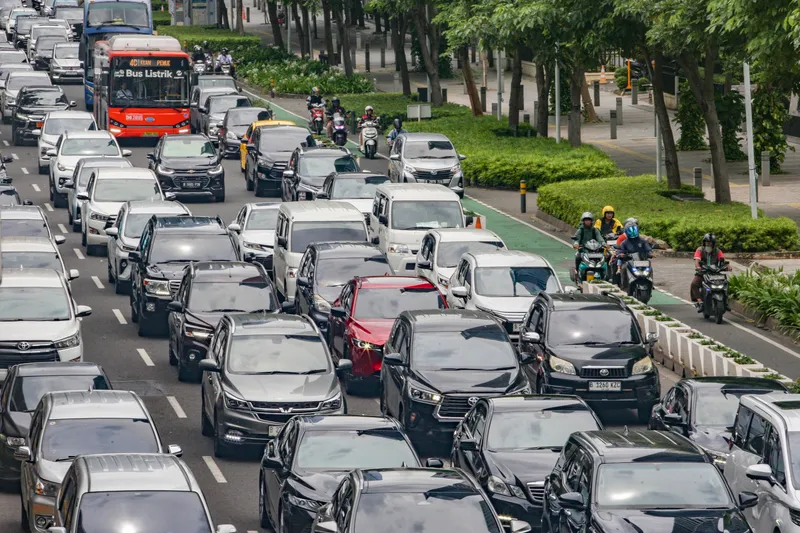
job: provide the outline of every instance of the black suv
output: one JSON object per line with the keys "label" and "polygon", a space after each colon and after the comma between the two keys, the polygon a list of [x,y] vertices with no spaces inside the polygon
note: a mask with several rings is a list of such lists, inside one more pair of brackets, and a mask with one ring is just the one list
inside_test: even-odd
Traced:
{"label": "black suv", "polygon": [[305,147],[301,146],[295,150],[283,175],[282,192],[282,201],[291,201],[314,200],[316,195],[320,190],[327,176],[334,172],[341,173],[360,172],[355,156],[345,147]]}
{"label": "black suv", "polygon": [[271,280],[262,265],[243,262],[226,262],[191,262],[186,268],[174,301],[168,303],[169,363],[178,367],[178,377],[180,381],[197,381],[201,376],[197,363],[205,357],[215,328],[225,313],[278,312],[280,308]]}
{"label": "black suv", "polygon": [[62,88],[58,86],[26,86],[20,90],[16,107],[12,119],[12,138],[14,146],[20,146],[25,141],[35,141],[38,137],[31,133],[35,130],[41,130],[46,114],[52,111],[62,111],[76,106],[76,102],[67,100]]}
{"label": "black suv", "polygon": [[385,347],[381,375],[381,413],[397,418],[416,446],[424,443],[449,445],[453,431],[469,410],[481,397],[491,397],[509,394],[528,394],[532,391],[529,382],[520,368],[512,345],[504,328],[486,313],[468,310],[442,310],[404,311],[397,318]]}
{"label": "black suv", "polygon": [[155,172],[161,185],[162,191],[173,193],[181,198],[211,197],[218,202],[225,201],[225,176],[219,153],[210,140],[205,135],[166,135],[161,137],[154,151],[147,154],[149,161],[149,168]]}
{"label": "black suv", "polygon": [[591,404],[597,402],[612,408],[637,408],[639,422],[646,424],[649,420],[652,408],[660,397],[660,382],[658,372],[651,358],[653,345],[658,337],[653,333],[643,339],[636,317],[621,299],[610,295],[550,294],[542,292],[538,295],[522,323],[518,343],[518,351],[524,371],[537,392],[545,394],[576,394]]}
{"label": "black suv", "polygon": [[741,533],[751,530],[741,510],[757,505],[759,499],[753,492],[741,492],[735,500],[724,478],[702,450],[686,439],[673,433],[657,431],[617,431],[578,431],[570,436],[552,472],[545,483],[542,533],[577,533],[587,531],[615,533],[626,532],[670,533],[676,531],[725,531]]}
{"label": "black suv", "polygon": [[295,126],[257,127],[250,136],[246,145],[245,178],[247,191],[255,191],[255,197],[261,197],[282,192],[283,173],[295,149],[301,145],[314,146],[315,142],[307,129]]}
{"label": "black suv", "polygon": [[174,298],[181,284],[185,267],[190,263],[198,261],[237,261],[237,251],[220,217],[192,216],[153,216],[144,227],[137,250],[129,253],[129,262],[131,266],[131,289],[130,302],[132,322],[138,323],[139,336],[152,335],[155,331],[165,329],[167,325],[168,305]]}

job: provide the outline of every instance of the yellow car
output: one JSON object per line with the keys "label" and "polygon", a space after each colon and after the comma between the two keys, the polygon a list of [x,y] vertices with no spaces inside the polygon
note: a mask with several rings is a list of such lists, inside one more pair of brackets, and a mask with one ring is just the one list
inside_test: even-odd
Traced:
{"label": "yellow car", "polygon": [[245,133],[241,140],[240,153],[241,171],[245,173],[245,166],[247,155],[247,143],[254,130],[263,127],[288,126],[295,126],[295,122],[284,120],[266,120],[264,121],[257,121],[252,123]]}

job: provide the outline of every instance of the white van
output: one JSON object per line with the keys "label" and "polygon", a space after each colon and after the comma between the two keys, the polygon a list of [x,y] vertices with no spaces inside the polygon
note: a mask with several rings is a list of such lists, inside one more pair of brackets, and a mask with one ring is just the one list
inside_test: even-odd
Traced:
{"label": "white van", "polygon": [[393,270],[399,275],[415,270],[420,244],[427,231],[433,229],[464,228],[472,224],[472,217],[465,217],[459,197],[454,191],[437,184],[403,183],[388,183],[377,186],[372,211],[369,217],[369,228],[371,240],[385,253]]}
{"label": "white van", "polygon": [[369,240],[364,214],[351,204],[333,201],[318,200],[311,202],[283,202],[279,209],[273,258],[273,277],[279,297],[284,301],[293,302],[296,289],[296,273],[301,259],[308,245],[317,242],[363,242]]}

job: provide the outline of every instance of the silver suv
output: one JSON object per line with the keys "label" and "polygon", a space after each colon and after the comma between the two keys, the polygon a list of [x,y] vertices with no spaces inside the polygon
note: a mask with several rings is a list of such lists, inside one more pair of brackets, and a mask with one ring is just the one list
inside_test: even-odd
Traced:
{"label": "silver suv", "polygon": [[405,133],[398,136],[394,142],[390,151],[388,174],[392,182],[399,183],[409,182],[428,183],[437,183],[448,187],[455,192],[462,198],[464,194],[464,178],[460,163],[466,156],[457,153],[451,141],[445,135],[432,133]]}
{"label": "silver suv", "polygon": [[758,495],[758,505],[743,512],[753,531],[760,532],[800,532],[800,464],[796,461],[800,450],[800,394],[742,395],[733,429],[731,451],[725,464],[724,475],[735,495],[745,491],[751,491]]}

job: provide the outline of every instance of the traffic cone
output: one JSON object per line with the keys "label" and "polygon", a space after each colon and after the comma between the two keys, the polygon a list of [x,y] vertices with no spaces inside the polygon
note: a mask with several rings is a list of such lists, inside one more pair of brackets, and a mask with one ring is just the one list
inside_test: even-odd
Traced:
{"label": "traffic cone", "polygon": [[477,215],[475,221],[475,229],[482,229],[481,216]]}
{"label": "traffic cone", "polygon": [[607,83],[607,79],[605,69],[605,65],[601,65],[600,82],[601,84],[605,84]]}

